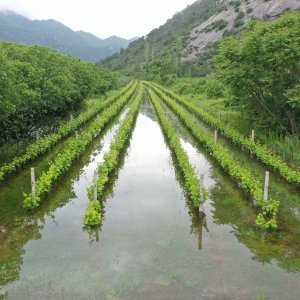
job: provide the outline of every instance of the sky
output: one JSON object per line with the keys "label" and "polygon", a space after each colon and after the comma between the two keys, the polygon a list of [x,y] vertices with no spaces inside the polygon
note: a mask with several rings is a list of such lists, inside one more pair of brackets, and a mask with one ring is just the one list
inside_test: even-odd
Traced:
{"label": "sky", "polygon": [[182,10],[188,5],[196,1],[194,0],[0,0],[0,10],[12,10],[33,19],[54,19],[64,24],[74,30],[82,30],[90,32],[99,37],[104,38],[115,35],[128,39],[137,36],[144,36],[153,29],[158,27],[163,24],[177,12]]}

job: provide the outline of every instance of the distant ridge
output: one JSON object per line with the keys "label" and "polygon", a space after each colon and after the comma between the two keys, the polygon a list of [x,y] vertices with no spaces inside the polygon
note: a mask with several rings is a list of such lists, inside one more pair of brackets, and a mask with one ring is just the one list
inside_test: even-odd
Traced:
{"label": "distant ridge", "polygon": [[98,62],[98,64],[109,69],[122,72],[129,76],[145,76],[150,69],[154,72],[159,72],[158,69],[164,69],[167,73],[176,75],[197,76],[204,76],[212,71],[211,64],[212,59],[216,53],[217,43],[222,40],[225,36],[238,34],[244,30],[251,19],[255,18],[263,20],[274,20],[283,13],[288,10],[300,10],[300,0],[197,0],[193,4],[189,5],[182,11],[178,12],[163,25],[153,30],[145,36],[132,43],[126,50],[106,58]]}
{"label": "distant ridge", "polygon": [[132,40],[128,40],[115,36],[110,37],[106,39],[101,39],[88,32],[82,31],[74,31],[63,24],[53,19],[45,20],[31,20],[12,11],[0,11],[0,40],[20,43],[26,45],[39,45],[53,48],[64,54],[69,54],[80,58],[85,61],[95,62],[120,51],[121,48],[126,48]]}

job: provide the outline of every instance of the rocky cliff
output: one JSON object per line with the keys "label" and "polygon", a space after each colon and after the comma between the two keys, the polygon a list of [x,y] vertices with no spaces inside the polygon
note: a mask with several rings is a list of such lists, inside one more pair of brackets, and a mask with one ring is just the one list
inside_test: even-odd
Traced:
{"label": "rocky cliff", "polygon": [[181,62],[196,60],[201,54],[211,47],[225,36],[229,34],[238,34],[247,24],[251,19],[256,18],[263,20],[272,20],[285,11],[290,10],[300,10],[300,0],[243,0],[235,1],[221,0],[219,5],[220,7],[217,14],[214,15],[197,27],[192,30],[189,40],[187,41],[182,53]]}

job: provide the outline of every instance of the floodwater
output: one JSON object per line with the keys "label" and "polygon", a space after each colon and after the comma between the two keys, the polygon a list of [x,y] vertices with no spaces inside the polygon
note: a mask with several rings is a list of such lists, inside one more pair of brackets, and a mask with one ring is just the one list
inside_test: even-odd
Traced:
{"label": "floodwater", "polygon": [[177,124],[182,143],[198,173],[205,173],[205,183],[209,193],[205,208],[205,215],[200,215],[192,205],[181,187],[181,176],[167,145],[149,101],[144,100],[128,148],[123,154],[118,173],[113,179],[108,191],[109,197],[104,201],[105,210],[102,227],[94,230],[84,230],[82,222],[88,202],[86,188],[91,183],[94,170],[108,148],[117,126],[108,129],[100,143],[101,136],[95,141],[67,175],[62,178],[60,184],[48,197],[42,207],[33,213],[25,213],[19,208],[15,211],[13,206],[20,207],[16,197],[19,193],[18,186],[8,189],[0,188],[0,281],[2,297],[9,299],[299,299],[300,289],[299,217],[286,224],[286,229],[275,233],[264,233],[254,226],[256,212],[248,200],[202,149],[198,147],[185,131]]}

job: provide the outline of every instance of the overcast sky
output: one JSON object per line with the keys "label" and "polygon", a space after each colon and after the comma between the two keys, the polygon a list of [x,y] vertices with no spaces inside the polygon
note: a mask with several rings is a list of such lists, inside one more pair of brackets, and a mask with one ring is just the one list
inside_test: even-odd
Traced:
{"label": "overcast sky", "polygon": [[63,23],[67,26],[74,30],[82,30],[90,32],[101,38],[107,37],[114,35],[126,38],[131,38],[135,36],[141,36],[145,35],[155,28],[163,24],[177,12],[183,9],[189,4],[195,2],[195,0],[0,0],[0,10],[12,10],[27,16],[32,19],[54,19]]}

